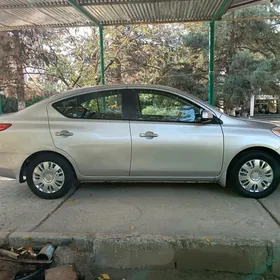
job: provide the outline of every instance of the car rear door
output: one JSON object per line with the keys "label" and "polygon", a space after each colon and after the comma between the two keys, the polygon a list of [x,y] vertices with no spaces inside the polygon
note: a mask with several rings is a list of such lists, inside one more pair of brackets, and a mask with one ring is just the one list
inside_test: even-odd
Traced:
{"label": "car rear door", "polygon": [[199,120],[202,108],[188,100],[168,92],[154,90],[140,89],[135,90],[137,106],[137,115],[136,119],[131,121],[132,149],[131,176],[169,177],[194,178],[213,178],[219,175],[222,167],[223,155],[223,135],[222,130],[217,118],[211,123],[203,123]]}
{"label": "car rear door", "polygon": [[49,104],[47,109],[49,117],[50,130],[55,146],[64,151],[75,160],[82,175],[87,176],[128,176],[129,174],[131,155],[131,138],[130,134],[129,121],[123,119],[123,90],[107,90],[105,91],[93,92],[71,97]]}

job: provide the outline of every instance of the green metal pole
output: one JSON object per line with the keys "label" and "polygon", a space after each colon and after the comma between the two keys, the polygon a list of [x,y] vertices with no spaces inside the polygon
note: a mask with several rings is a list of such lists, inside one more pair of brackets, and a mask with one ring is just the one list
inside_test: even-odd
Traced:
{"label": "green metal pole", "polygon": [[215,103],[214,81],[214,57],[215,51],[214,53],[215,45],[215,21],[211,21],[209,27],[209,83],[208,96],[208,100],[209,104],[214,105]]}
{"label": "green metal pole", "polygon": [[209,83],[208,96],[208,100],[209,104],[214,105],[215,103],[214,79],[214,69],[215,41],[215,21],[221,18],[222,16],[226,11],[230,5],[232,1],[233,0],[223,0],[218,10],[214,16],[213,17],[209,27]]}
{"label": "green metal pole", "polygon": [[2,108],[2,96],[0,92],[0,115],[3,113]]}
{"label": "green metal pole", "polygon": [[[99,28],[99,32],[100,56],[100,70],[101,84],[104,85],[105,85],[105,75],[104,70],[105,72],[104,65],[104,51],[103,34],[103,26],[100,26]],[[102,100],[102,111],[105,112],[106,110],[106,99],[103,95]]]}
{"label": "green metal pole", "polygon": [[[67,0],[69,4],[88,19],[95,25],[99,27],[100,47],[100,68],[101,84],[104,85],[105,83],[105,77],[104,70],[105,72],[104,65],[104,52],[103,33],[103,27],[99,20],[98,20],[82,6],[81,6],[74,0]],[[106,108],[105,98],[105,96],[102,101],[102,106],[104,112]]]}
{"label": "green metal pole", "polygon": [[81,6],[74,0],[67,0],[68,3],[79,12],[85,16],[93,23],[97,26],[99,27],[101,26],[100,22],[89,13],[85,8]]}
{"label": "green metal pole", "polygon": [[103,85],[105,85],[105,75],[104,70],[105,72],[104,65],[104,51],[103,34],[103,26],[100,26],[99,29],[100,48],[100,67],[101,83]]}

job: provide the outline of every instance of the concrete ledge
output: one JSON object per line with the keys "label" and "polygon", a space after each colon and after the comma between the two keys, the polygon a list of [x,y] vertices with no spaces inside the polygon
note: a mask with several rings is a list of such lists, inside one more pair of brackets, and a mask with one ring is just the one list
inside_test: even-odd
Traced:
{"label": "concrete ledge", "polygon": [[139,268],[174,268],[175,250],[171,241],[173,240],[160,237],[144,236],[135,236],[123,236],[123,238],[117,237],[99,238],[94,241],[93,248],[96,258],[95,265],[100,267],[113,268],[119,269],[124,268],[134,269]]}
{"label": "concrete ledge", "polygon": [[177,241],[175,248],[175,253],[176,251],[175,259],[178,269],[187,269],[198,270],[202,269],[214,271],[227,271],[239,273],[254,273],[258,274],[267,271],[267,262],[269,258],[267,247],[268,247],[269,242],[258,240],[246,240],[214,239],[207,243],[206,240],[196,240],[182,239]]}
{"label": "concrete ledge", "polygon": [[8,244],[8,237],[9,233],[7,232],[0,232],[0,246],[2,246],[6,244]]}
{"label": "concrete ledge", "polygon": [[91,251],[92,245],[91,245],[94,239],[92,235],[68,234],[50,233],[32,232],[15,232],[10,235],[8,241],[10,245],[14,247],[18,247],[26,245],[33,246],[40,246],[48,242],[52,242],[56,246],[66,246],[77,249],[83,251]]}
{"label": "concrete ledge", "polygon": [[280,277],[280,241],[272,241],[272,256],[271,260],[272,272],[274,276]]}
{"label": "concrete ledge", "polygon": [[[179,237],[171,237],[144,235],[92,235],[68,234],[62,235],[54,233],[21,233],[17,232],[10,235],[8,240],[10,245],[15,247],[24,245],[41,246],[47,242],[51,242],[55,245],[59,246],[54,257],[56,262],[60,264],[76,263],[78,270],[85,272],[90,267],[96,271],[121,270],[148,270],[155,271],[159,270],[180,271],[186,270],[199,271],[204,270],[218,272],[228,272],[246,274],[255,274],[260,275],[271,271],[271,265],[275,274],[280,273],[280,241],[275,243],[273,248],[271,241],[252,239],[248,240],[212,238],[211,240],[207,238]],[[272,265],[273,253],[276,260],[279,253],[279,265],[277,261]]]}

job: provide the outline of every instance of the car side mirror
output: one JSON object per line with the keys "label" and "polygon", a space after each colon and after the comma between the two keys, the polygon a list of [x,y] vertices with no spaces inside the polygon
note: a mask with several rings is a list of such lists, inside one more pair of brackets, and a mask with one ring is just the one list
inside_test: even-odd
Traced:
{"label": "car side mirror", "polygon": [[203,110],[201,114],[201,118],[202,122],[204,122],[211,121],[214,117],[213,113],[211,111]]}

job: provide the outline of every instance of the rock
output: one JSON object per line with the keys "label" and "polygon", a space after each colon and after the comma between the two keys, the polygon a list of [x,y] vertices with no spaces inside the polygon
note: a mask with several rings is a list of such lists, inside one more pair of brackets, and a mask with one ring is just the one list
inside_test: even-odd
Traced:
{"label": "rock", "polygon": [[76,248],[71,248],[62,246],[58,246],[55,252],[54,253],[54,266],[59,266],[71,264],[75,263],[76,268],[80,275],[84,277],[88,277],[89,279],[93,279],[94,277],[94,273],[93,269],[94,265],[94,253],[90,252],[85,252],[74,249]]}
{"label": "rock", "polygon": [[61,266],[49,269],[45,271],[45,280],[78,280],[78,276],[77,275],[76,270],[73,265],[64,265],[66,266]]}
{"label": "rock", "polygon": [[13,280],[15,276],[15,274],[11,271],[0,271],[0,280]]}

